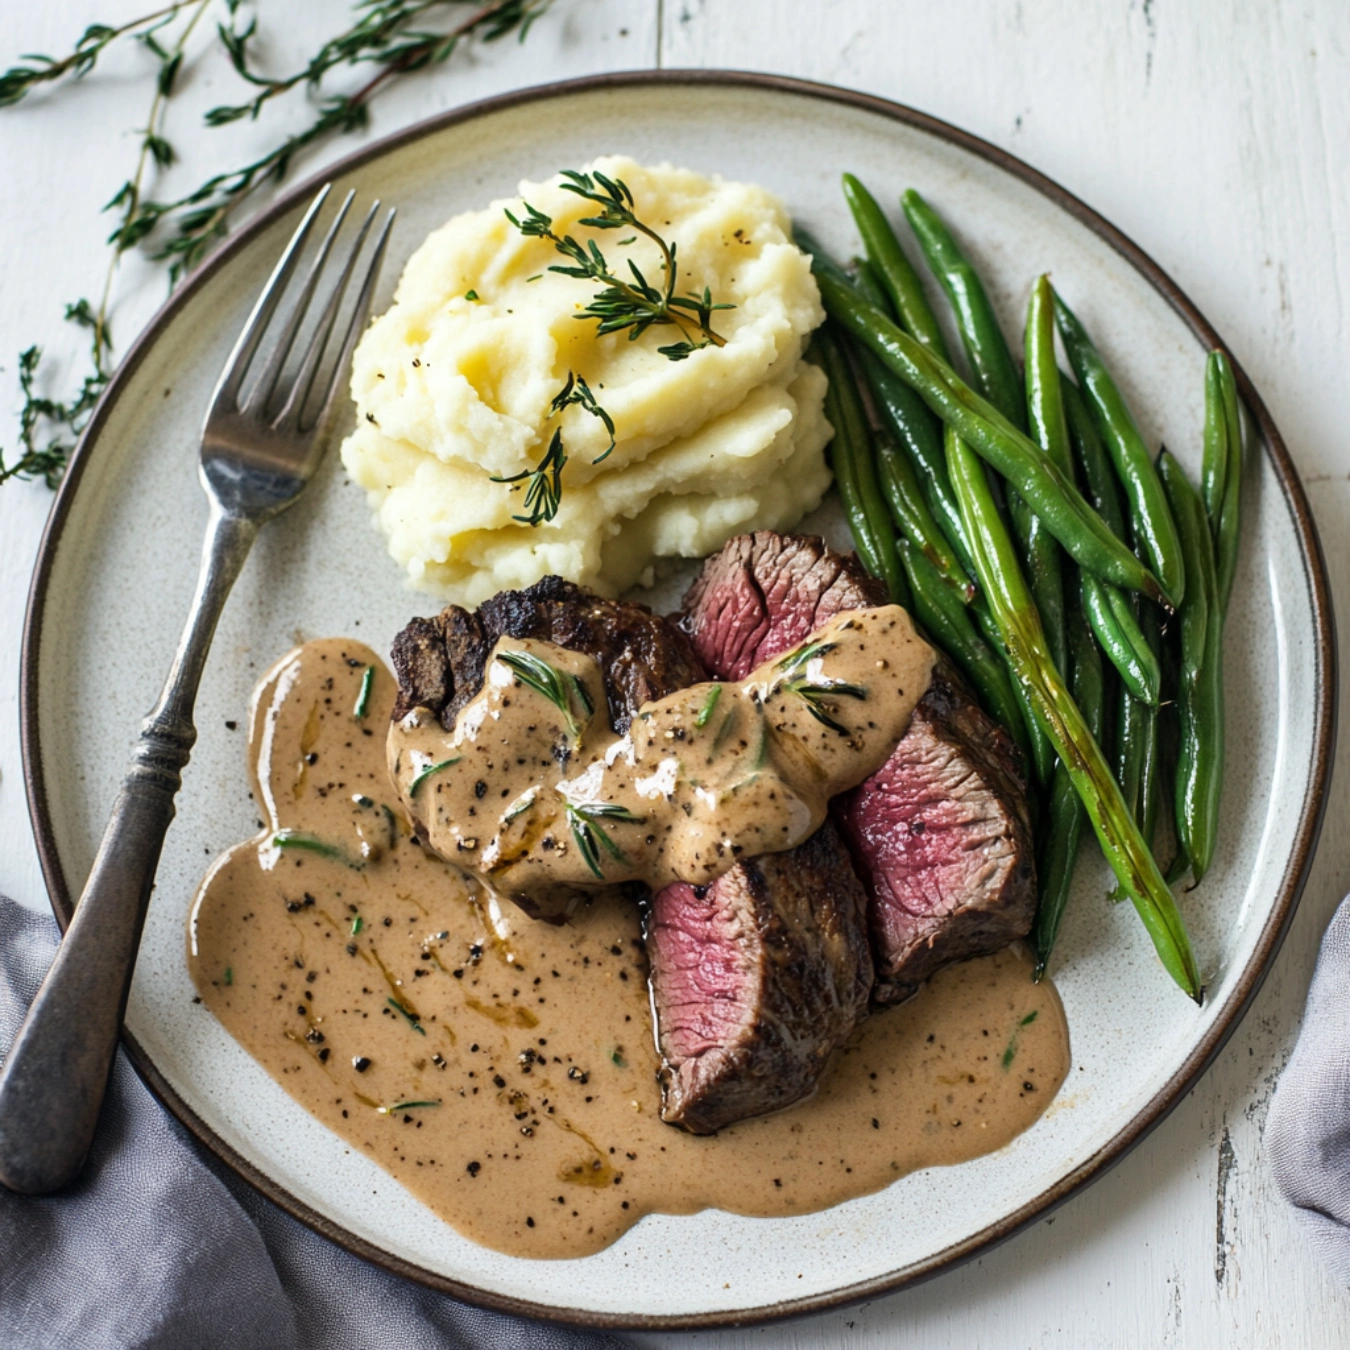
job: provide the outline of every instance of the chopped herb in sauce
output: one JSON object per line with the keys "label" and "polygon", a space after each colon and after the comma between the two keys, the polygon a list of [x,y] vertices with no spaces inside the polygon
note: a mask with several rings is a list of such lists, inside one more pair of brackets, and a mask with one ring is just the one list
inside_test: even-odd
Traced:
{"label": "chopped herb in sauce", "polygon": [[363,719],[367,714],[369,707],[375,675],[375,667],[367,664],[363,674],[356,702],[353,709],[353,716],[357,719]]}
{"label": "chopped herb in sauce", "polygon": [[426,765],[416,774],[409,786],[409,796],[415,796],[426,780],[438,773],[460,762],[460,755]]}

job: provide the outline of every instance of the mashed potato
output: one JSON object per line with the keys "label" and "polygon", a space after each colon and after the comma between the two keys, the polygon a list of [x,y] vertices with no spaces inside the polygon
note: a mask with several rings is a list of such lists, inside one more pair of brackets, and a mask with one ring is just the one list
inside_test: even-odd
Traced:
{"label": "mashed potato", "polygon": [[[415,586],[468,605],[553,572],[609,594],[652,581],[661,559],[703,556],[745,529],[790,527],[818,505],[831,480],[822,452],[831,432],[822,412],[825,377],[801,357],[810,332],[824,317],[808,260],[793,244],[783,205],[760,187],[610,156],[588,166],[628,184],[638,218],[677,245],[680,295],[709,288],[715,301],[735,306],[713,314],[713,327],[727,341],[672,362],[657,351],[681,336],[672,326],[653,327],[634,342],[624,332],[597,337],[595,320],[576,318],[598,289],[595,283],[548,271],[562,260],[549,241],[523,237],[504,214],[523,215],[522,199],[552,217],[556,233],[596,239],[616,273],[634,261],[654,285],[661,286],[660,254],[652,242],[623,230],[597,231],[576,223],[597,208],[551,182],[521,184],[521,197],[454,218],[428,238],[407,263],[392,306],[362,337],[352,365],[358,424],[341,449],[346,470],[366,490],[391,554]],[[568,455],[557,516],[534,527],[519,522],[526,487],[491,481],[535,468],[559,425]],[[549,406],[570,372],[584,378],[615,424],[617,447],[598,464],[610,438],[599,420],[576,406],[556,417]]]}

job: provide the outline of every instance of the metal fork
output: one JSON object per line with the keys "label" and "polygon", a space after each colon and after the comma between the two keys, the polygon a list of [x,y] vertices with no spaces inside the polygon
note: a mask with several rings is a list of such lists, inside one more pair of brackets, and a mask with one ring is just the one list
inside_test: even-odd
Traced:
{"label": "metal fork", "polygon": [[328,419],[341,378],[366,320],[394,214],[390,209],[375,238],[335,364],[323,383],[318,377],[343,299],[380,206],[377,200],[361,224],[293,375],[285,371],[354,195],[349,191],[324,237],[267,358],[247,389],[249,371],[293,277],[329,192],[327,185],[316,196],[264,288],[227,362],[206,417],[200,453],[200,479],[210,501],[210,516],[192,609],[159,701],[146,719],[84,890],[60,948],[0,1072],[0,1182],[18,1192],[41,1195],[62,1188],[79,1173],[93,1138],[123,1018],[144,919],[165,835],[175,813],[174,799],[195,740],[194,704],[209,647],[228,594],[262,525],[297,500],[323,457]]}

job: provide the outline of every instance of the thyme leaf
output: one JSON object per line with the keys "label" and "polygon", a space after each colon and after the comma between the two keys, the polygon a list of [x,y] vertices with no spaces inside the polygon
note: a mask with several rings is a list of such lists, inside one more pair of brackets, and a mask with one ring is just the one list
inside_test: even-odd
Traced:
{"label": "thyme leaf", "polygon": [[281,850],[306,851],[337,861],[354,870],[362,870],[364,862],[353,859],[345,850],[338,846],[312,834],[295,830],[285,829],[274,834],[271,841],[273,846]]}
{"label": "thyme leaf", "polygon": [[784,677],[777,687],[804,700],[810,715],[828,728],[846,737],[849,730],[835,718],[830,711],[834,700],[843,697],[865,700],[868,694],[862,686],[839,680],[811,680],[805,672],[812,659],[823,656],[834,650],[837,644],[822,640],[815,640],[806,643],[790,652],[775,664]]}
{"label": "thyme leaf", "polygon": [[368,712],[375,674],[375,666],[367,665],[363,674],[356,702],[352,712],[355,719],[363,719]]}
{"label": "thyme leaf", "polygon": [[645,817],[637,816],[621,805],[602,802],[576,803],[564,798],[564,804],[574,840],[587,866],[598,879],[605,880],[600,852],[601,848],[614,860],[627,863],[627,856],[599,822],[603,820],[614,820],[622,823],[639,824],[644,822]]}
{"label": "thyme leaf", "polygon": [[459,763],[462,756],[455,756],[425,766],[415,775],[409,786],[409,797],[415,797],[426,780],[447,768]]}
{"label": "thyme leaf", "polygon": [[[521,683],[541,694],[553,704],[561,714],[570,739],[575,745],[581,739],[581,729],[571,707],[570,690],[581,682],[571,678],[565,681],[562,672],[529,651],[501,651],[496,658],[512,670]],[[593,710],[588,696],[582,700],[588,717]]]}
{"label": "thyme leaf", "polygon": [[[121,255],[135,247],[148,246],[150,260],[165,264],[171,288],[228,233],[235,215],[261,190],[284,179],[295,161],[329,138],[362,130],[367,125],[371,98],[403,76],[444,64],[467,40],[494,41],[514,32],[523,41],[533,25],[550,7],[553,0],[484,0],[443,32],[421,26],[432,14],[465,10],[467,0],[356,0],[354,16],[297,71],[278,78],[261,73],[252,59],[257,20],[240,16],[241,0],[224,0],[225,16],[215,34],[235,73],[255,91],[245,102],[212,108],[204,119],[211,128],[259,118],[266,106],[294,90],[317,100],[314,119],[247,164],[212,176],[181,197],[160,201],[145,194],[148,174],[168,167],[177,157],[163,130],[165,115],[186,59],[188,41],[213,0],[174,0],[124,24],[89,24],[67,56],[27,55],[0,75],[0,108],[18,103],[39,87],[86,76],[112,44],[134,42],[157,61],[151,104],[139,141],[134,169],[106,206],[117,218],[109,238],[110,257],[99,302],[82,299],[66,307],[65,318],[91,330],[87,365],[64,398],[39,391],[40,344],[26,346],[18,363],[22,407],[17,452],[8,464],[0,451],[0,485],[11,479],[41,479],[54,489],[111,373],[109,323],[113,283]],[[335,70],[369,66],[374,72],[352,92],[324,94],[324,82]]]}
{"label": "thyme leaf", "polygon": [[709,289],[680,296],[677,247],[637,217],[632,192],[621,179],[611,180],[601,172],[583,173],[571,169],[561,171],[562,188],[599,207],[597,214],[579,219],[578,224],[599,230],[631,229],[655,243],[661,256],[662,286],[653,285],[630,258],[626,278],[614,271],[594,239],[584,244],[571,235],[556,233],[553,218],[524,202],[523,220],[507,209],[506,216],[524,236],[549,240],[570,265],[553,265],[549,271],[599,284],[601,288],[576,318],[597,322],[597,335],[627,331],[630,342],[656,326],[674,326],[682,339],[657,350],[674,362],[708,346],[724,346],[726,340],[712,326],[712,313],[736,307],[726,303],[714,303]]}
{"label": "thyme leaf", "polygon": [[706,697],[704,705],[695,719],[695,726],[700,729],[704,728],[712,716],[718,704],[722,691],[722,685],[713,683]]}
{"label": "thyme leaf", "polygon": [[[529,483],[524,500],[526,515],[514,515],[512,519],[534,527],[553,520],[560,507],[562,491],[561,475],[568,458],[560,427],[555,429],[547,449],[537,466],[509,476],[490,476],[490,482],[513,484],[527,479]],[[577,405],[601,421],[609,435],[609,446],[591,463],[599,464],[616,448],[615,425],[607,411],[599,404],[584,378],[569,371],[565,383],[550,403],[551,414],[556,416],[570,406]]]}
{"label": "thyme leaf", "polygon": [[397,1102],[389,1105],[381,1105],[376,1108],[377,1112],[383,1114],[392,1114],[416,1108],[422,1108],[437,1107],[442,1103],[438,1100],[410,1100]]}
{"label": "thyme leaf", "polygon": [[426,1033],[420,1022],[418,1016],[402,1003],[392,997],[388,997],[386,1001],[388,1006],[393,1008],[406,1019],[415,1032],[425,1037]]}

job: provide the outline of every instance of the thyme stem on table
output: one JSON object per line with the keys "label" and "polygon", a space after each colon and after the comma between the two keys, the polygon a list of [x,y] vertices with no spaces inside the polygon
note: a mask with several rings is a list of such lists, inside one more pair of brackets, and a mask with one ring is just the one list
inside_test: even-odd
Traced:
{"label": "thyme stem on table", "polygon": [[[352,19],[298,70],[279,78],[258,72],[251,47],[258,34],[256,17],[240,19],[240,0],[175,0],[124,24],[90,24],[65,58],[29,54],[0,75],[0,108],[17,104],[39,87],[86,76],[115,42],[136,42],[158,60],[153,101],[141,136],[134,170],[104,209],[117,212],[117,223],[108,240],[112,254],[98,305],[84,298],[65,306],[65,319],[89,331],[86,367],[68,397],[55,397],[41,389],[42,346],[30,343],[19,357],[20,417],[18,453],[9,464],[0,450],[0,485],[12,478],[41,479],[54,489],[111,373],[110,311],[117,261],[131,247],[147,247],[151,259],[165,264],[171,287],[228,233],[234,216],[263,187],[283,180],[298,157],[328,138],[361,130],[368,124],[370,102],[378,92],[402,76],[443,64],[468,40],[494,41],[514,31],[523,41],[533,23],[548,10],[553,0],[490,0],[470,7],[465,0],[356,0]],[[206,11],[215,5],[225,9],[215,35],[234,69],[256,92],[242,104],[216,106],[205,115],[208,127],[223,127],[240,120],[257,120],[269,104],[297,88],[319,97],[327,77],[339,68],[368,65],[374,72],[352,92],[322,96],[312,122],[242,167],[209,177],[190,193],[168,200],[156,200],[145,191],[150,171],[166,169],[177,157],[164,132],[165,113],[186,56],[187,43]],[[467,10],[463,18],[440,33],[421,26],[432,14]]]}

